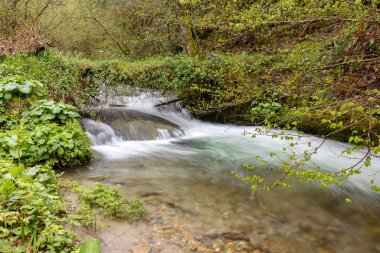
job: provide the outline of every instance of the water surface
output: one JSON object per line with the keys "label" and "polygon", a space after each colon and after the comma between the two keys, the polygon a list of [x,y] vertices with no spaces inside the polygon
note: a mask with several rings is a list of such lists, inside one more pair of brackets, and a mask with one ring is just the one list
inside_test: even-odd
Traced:
{"label": "water surface", "polygon": [[[282,148],[288,146],[288,142],[266,136],[258,136],[252,139],[250,135],[243,135],[243,131],[254,132],[254,128],[206,123],[194,119],[182,108],[173,106],[158,109],[153,106],[159,99],[145,93],[141,95],[117,101],[126,105],[127,115],[121,121],[109,119],[104,123],[87,120],[83,122],[88,131],[93,143],[93,150],[97,157],[88,165],[65,173],[66,177],[86,183],[98,181],[111,184],[119,184],[127,194],[145,199],[149,208],[152,212],[152,218],[145,226],[146,233],[157,234],[163,231],[168,240],[156,237],[138,236],[144,233],[137,226],[128,229],[135,230],[135,234],[122,233],[118,238],[119,250],[130,249],[136,244],[148,244],[163,252],[188,252],[192,250],[202,252],[248,252],[257,249],[264,252],[380,252],[380,195],[370,191],[368,182],[379,168],[379,161],[374,159],[372,168],[365,169],[365,173],[356,176],[340,188],[322,189],[313,185],[298,185],[289,190],[275,189],[271,192],[260,191],[256,196],[252,196],[249,185],[240,182],[231,176],[231,170],[238,170],[243,163],[252,163],[257,155],[268,159],[270,164],[276,164],[276,160],[268,155],[273,151],[285,158]],[[340,142],[327,141],[313,158],[314,163],[326,170],[337,170],[354,164],[363,153],[359,152],[349,159],[340,157],[341,151],[349,146]],[[318,146],[323,140],[312,136],[304,136],[302,140],[303,145],[296,147],[299,153],[308,148],[307,142],[311,142],[314,147]],[[343,201],[348,196],[354,200],[350,206]],[[122,232],[126,225],[113,225]],[[236,242],[250,244],[246,248]],[[191,248],[193,241],[200,247]],[[181,236],[174,237],[180,228]],[[178,230],[165,230],[169,226]],[[109,248],[104,252],[114,252]],[[126,238],[136,237],[135,241]]]}

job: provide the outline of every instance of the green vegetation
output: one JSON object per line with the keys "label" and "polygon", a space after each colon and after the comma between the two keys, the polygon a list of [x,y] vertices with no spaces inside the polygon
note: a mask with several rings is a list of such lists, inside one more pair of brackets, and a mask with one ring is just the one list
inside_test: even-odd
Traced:
{"label": "green vegetation", "polygon": [[21,165],[15,165],[12,161],[1,160],[1,178],[0,183],[1,195],[0,224],[1,229],[0,238],[1,238],[0,249],[3,252],[25,252],[31,249],[35,252],[40,250],[56,252],[70,252],[75,246],[75,235],[64,228],[63,224],[67,223],[71,223],[66,214],[64,203],[58,192],[57,184],[58,177],[49,165],[39,165],[32,167],[25,167]]}
{"label": "green vegetation", "polygon": [[[37,252],[41,251],[50,252],[71,252],[76,249],[78,245],[75,234],[64,227],[68,224],[86,224],[80,207],[74,211],[79,223],[73,217],[67,209],[67,205],[60,195],[59,175],[54,172],[53,167],[71,166],[83,163],[89,160],[91,155],[89,139],[79,123],[80,117],[75,107],[59,102],[40,99],[47,96],[46,88],[40,83],[32,81],[27,81],[23,77],[17,76],[0,79],[0,105],[1,113],[0,128],[0,243],[0,252],[24,252],[28,251]],[[141,217],[145,212],[142,203],[136,200],[128,200],[116,189],[101,185],[97,185],[94,191],[80,191],[80,205],[98,204],[100,209],[110,213],[111,217],[124,218],[132,221]],[[88,194],[93,195],[91,200]]]}
{"label": "green vegetation", "polygon": [[100,252],[101,247],[100,246],[101,244],[99,240],[94,239],[90,239],[83,242],[80,248],[79,253],[93,253]]}
{"label": "green vegetation", "polygon": [[97,221],[104,217],[109,217],[119,219],[125,219],[132,222],[137,220],[146,215],[146,210],[141,201],[128,198],[121,193],[118,187],[110,187],[98,183],[92,187],[82,187],[75,184],[71,186],[72,190],[77,194],[79,202],[78,211],[80,218],[80,222],[85,225],[95,227],[96,230]]}
{"label": "green vegetation", "polygon": [[[179,0],[57,1],[53,0],[39,1],[4,0],[0,5],[0,156],[2,176],[0,180],[1,198],[1,246],[6,251],[13,246],[22,251],[29,247],[62,252],[74,248],[74,236],[62,228],[62,224],[68,222],[63,203],[57,191],[57,176],[52,171],[53,167],[71,166],[86,162],[90,157],[89,142],[79,123],[80,115],[89,114],[91,105],[106,103],[109,96],[125,92],[126,85],[177,93],[182,98],[187,109],[198,117],[229,123],[252,125],[263,125],[251,136],[264,135],[289,141],[288,156],[285,161],[275,152],[269,155],[280,160],[279,178],[268,180],[263,170],[274,171],[261,156],[245,167],[248,173],[232,173],[239,179],[252,185],[252,189],[271,189],[276,186],[291,187],[293,182],[319,182],[323,188],[333,184],[340,185],[343,180],[362,171],[380,153],[380,25],[380,3],[376,0],[253,0],[219,1]],[[113,188],[98,185],[90,189],[75,188],[81,203],[79,210],[84,224],[93,225],[94,212],[103,216],[133,220],[144,215],[145,211],[140,202],[127,199]],[[367,151],[355,166],[348,168],[339,168],[337,173],[329,173],[318,167],[309,168],[310,162],[321,146],[313,147],[299,155],[295,148],[301,141],[299,133],[304,132],[351,143],[342,155],[349,155],[359,150]],[[371,180],[372,190],[379,191],[380,187]],[[55,201],[51,206],[41,206],[47,201]],[[38,220],[32,228],[31,220]],[[282,130],[273,133],[273,128]],[[287,130],[301,131],[296,133]]]}

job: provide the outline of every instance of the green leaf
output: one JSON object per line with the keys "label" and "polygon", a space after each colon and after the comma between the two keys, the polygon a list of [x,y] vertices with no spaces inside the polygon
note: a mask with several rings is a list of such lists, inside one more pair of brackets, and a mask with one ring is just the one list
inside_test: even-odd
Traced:
{"label": "green leaf", "polygon": [[61,147],[59,147],[57,151],[59,155],[63,155],[64,153],[64,149]]}
{"label": "green leaf", "polygon": [[18,89],[19,84],[12,82],[14,83],[8,83],[4,85],[4,91],[12,91],[16,89],[17,87]]}
{"label": "green leaf", "polygon": [[23,170],[24,169],[23,166],[13,166],[15,167],[12,167],[9,169],[9,173],[14,177],[21,173]]}
{"label": "green leaf", "polygon": [[5,93],[4,98],[6,100],[10,100],[12,98],[12,94],[10,93]]}
{"label": "green leaf", "polygon": [[99,240],[97,239],[88,239],[81,244],[80,249],[80,253],[98,253],[100,252],[101,244]]}
{"label": "green leaf", "polygon": [[367,167],[371,166],[371,157],[369,156],[367,156],[365,160],[365,164],[364,162],[365,167]]}
{"label": "green leaf", "polygon": [[19,90],[21,93],[28,94],[31,92],[31,87],[28,85],[19,85]]}
{"label": "green leaf", "polygon": [[43,120],[50,120],[55,118],[55,115],[53,114],[44,114],[42,117]]}
{"label": "green leaf", "polygon": [[22,151],[18,149],[10,149],[9,151],[10,155],[14,158],[18,158],[22,156]]}
{"label": "green leaf", "polygon": [[6,197],[8,197],[11,193],[17,189],[13,182],[9,179],[5,179],[4,181],[3,179],[0,189],[0,193]]}

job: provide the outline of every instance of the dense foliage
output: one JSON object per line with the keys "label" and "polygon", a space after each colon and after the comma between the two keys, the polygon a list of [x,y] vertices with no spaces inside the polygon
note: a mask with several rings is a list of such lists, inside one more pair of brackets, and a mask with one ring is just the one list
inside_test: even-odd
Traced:
{"label": "dense foliage", "polygon": [[64,203],[58,193],[57,185],[58,177],[49,165],[39,165],[32,167],[25,167],[22,165],[17,165],[10,161],[1,159],[1,172],[0,189],[1,193],[0,208],[0,248],[1,252],[25,252],[30,250],[36,252],[43,250],[47,252],[70,252],[75,245],[75,235],[64,228],[63,224],[71,221],[67,217]]}
{"label": "dense foliage", "polygon": [[[80,117],[76,108],[66,103],[40,99],[47,96],[46,87],[37,82],[28,81],[21,76],[5,77],[0,82],[0,185],[0,252],[72,252],[78,248],[78,242],[74,233],[68,230],[65,226],[69,224],[77,225],[82,224],[87,226],[86,217],[81,208],[70,211],[66,202],[62,199],[59,184],[60,175],[55,173],[53,169],[58,166],[71,166],[87,162],[91,156],[89,139],[80,124]],[[127,199],[116,188],[112,188],[102,185],[96,185],[96,191],[86,193],[97,198],[91,200],[99,206],[99,211],[109,212],[112,217],[136,220],[146,213],[141,201]],[[87,242],[79,249],[85,253],[87,248],[100,249],[98,243]],[[84,192],[79,195],[87,197],[80,198],[79,206],[88,205],[88,196]]]}
{"label": "dense foliage", "polygon": [[[72,165],[85,161],[89,155],[87,140],[78,122],[79,114],[87,114],[91,105],[106,103],[109,98],[125,91],[126,85],[176,92],[183,99],[187,108],[196,116],[229,123],[263,125],[252,136],[265,135],[286,140],[289,144],[286,160],[271,152],[270,157],[280,160],[278,177],[264,177],[262,171],[276,171],[261,156],[246,167],[248,173],[233,173],[236,177],[251,184],[253,189],[270,189],[277,186],[290,187],[293,182],[318,182],[324,187],[336,184],[370,166],[374,157],[379,157],[380,147],[380,77],[380,3],[375,0],[273,0],[266,1],[244,0],[180,0],[60,1],[48,0],[41,6],[37,0],[24,1],[5,1],[0,4],[0,54],[3,58],[0,68],[0,123],[2,130],[0,138],[1,158],[13,161],[18,166],[31,166],[46,163],[50,166]],[[342,155],[350,155],[359,150],[365,152],[356,165],[349,168],[337,168],[337,173],[330,173],[320,168],[310,167],[309,163],[320,147],[312,146],[302,154],[297,154],[296,146],[301,142],[302,131],[351,143]],[[122,202],[129,202],[103,188],[102,198],[116,197],[115,207],[109,207],[98,199],[88,198],[89,192],[82,190],[78,193],[86,204],[82,206],[82,214],[87,215],[89,224],[93,223],[91,211],[95,205],[104,208],[106,214],[119,217]],[[91,61],[71,53],[75,51],[99,59],[124,59],[108,61]],[[50,41],[62,50],[72,52],[66,54],[53,50],[44,50]],[[45,90],[49,90],[49,99],[66,102],[36,101],[46,94]],[[26,81],[31,78],[40,80],[47,85],[44,89],[38,82]],[[373,179],[372,190],[380,190]],[[137,214],[143,213],[137,204]],[[91,190],[94,194],[101,185]],[[76,106],[78,110],[66,104]],[[273,128],[282,130],[273,132]]]}

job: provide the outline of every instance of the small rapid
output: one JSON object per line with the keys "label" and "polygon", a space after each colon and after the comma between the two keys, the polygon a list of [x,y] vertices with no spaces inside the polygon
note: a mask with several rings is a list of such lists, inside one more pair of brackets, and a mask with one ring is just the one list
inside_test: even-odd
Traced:
{"label": "small rapid", "polygon": [[[257,155],[270,162],[276,163],[276,159],[272,158],[270,154],[275,153],[280,157],[285,159],[289,154],[289,150],[295,151],[299,154],[315,149],[323,144],[312,158],[309,166],[328,171],[336,171],[354,166],[365,154],[365,150],[355,152],[350,156],[345,156],[341,153],[351,145],[331,140],[326,140],[310,135],[303,135],[296,145],[290,149],[290,143],[295,140],[285,140],[264,134],[257,134],[260,127],[238,126],[204,122],[193,118],[178,102],[165,107],[157,107],[156,105],[171,99],[163,97],[158,93],[148,93],[144,92],[136,96],[116,98],[112,103],[119,107],[108,106],[98,111],[98,121],[86,119],[82,122],[93,144],[93,149],[97,151],[106,159],[123,159],[127,157],[150,154],[155,155],[182,155],[186,157],[189,153],[208,152],[211,157],[221,161],[221,166],[233,168],[238,164],[251,163]],[[376,171],[380,170],[376,165],[380,164],[380,159],[374,159],[372,167],[364,168],[362,174],[353,176],[347,184],[355,184],[356,188],[366,191],[370,190],[369,182],[373,179],[380,183],[376,176]],[[298,133],[290,131],[284,134],[297,136]],[[204,145],[206,149],[198,149],[196,145]],[[272,130],[272,132],[280,134],[281,131]]]}
{"label": "small rapid", "polygon": [[[322,146],[307,165],[311,168],[335,171],[355,165],[365,153],[365,150],[356,151],[349,157],[345,157],[341,152],[350,146],[344,143],[322,139],[309,135],[303,135],[296,146],[290,148],[291,141],[264,134],[252,138],[252,134],[257,132],[258,127],[237,126],[203,122],[193,118],[178,102],[162,106],[155,106],[172,99],[157,93],[142,92],[135,96],[115,98],[110,104],[119,106],[107,106],[98,110],[98,120],[83,119],[82,124],[86,129],[93,144],[92,148],[99,158],[87,166],[65,175],[69,178],[82,181],[90,180],[122,185],[126,192],[141,196],[157,196],[159,203],[172,203],[184,210],[190,210],[196,217],[179,216],[174,220],[191,233],[203,238],[207,231],[216,230],[220,235],[231,230],[244,234],[249,242],[273,252],[380,252],[380,243],[375,239],[380,237],[380,195],[370,190],[370,180],[379,181],[375,176],[379,169],[380,159],[373,159],[371,167],[362,169],[362,173],[351,178],[341,187],[331,187],[325,190],[314,184],[296,185],[290,190],[275,189],[271,192],[259,192],[257,198],[252,199],[249,186],[233,178],[230,173],[232,169],[245,173],[240,165],[255,163],[257,155],[268,162],[267,167],[275,167],[279,164],[278,158],[287,159],[290,151],[299,154]],[[346,197],[353,198],[353,205],[348,205],[343,202]],[[297,135],[297,132],[287,132],[288,135]],[[168,250],[162,252],[177,252]]]}

